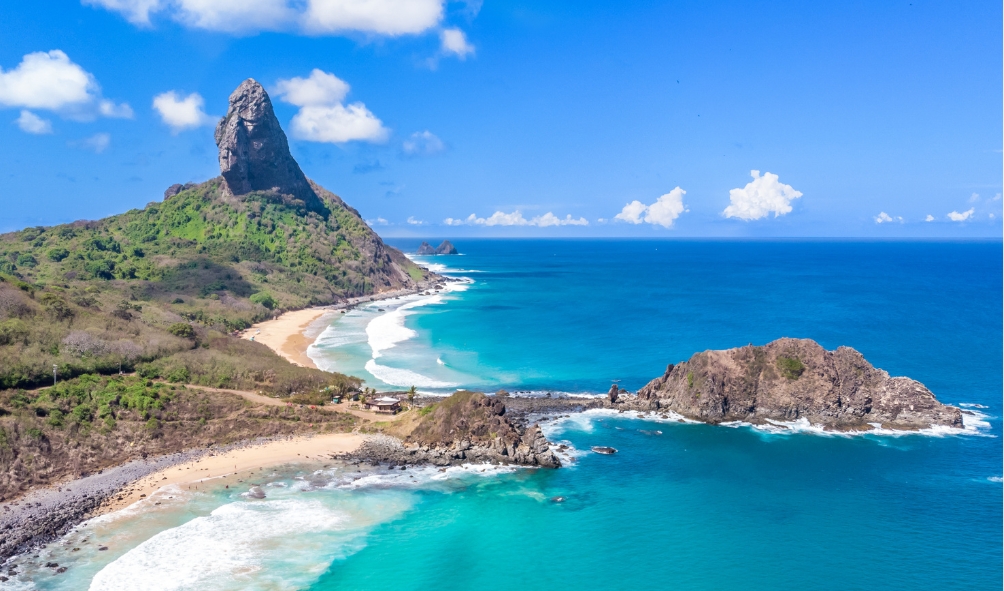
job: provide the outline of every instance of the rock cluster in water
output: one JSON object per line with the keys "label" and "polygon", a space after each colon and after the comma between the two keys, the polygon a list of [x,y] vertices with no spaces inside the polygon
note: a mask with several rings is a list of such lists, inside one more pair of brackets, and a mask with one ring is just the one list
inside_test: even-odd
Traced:
{"label": "rock cluster in water", "polygon": [[869,430],[877,425],[887,429],[914,430],[936,426],[963,427],[961,409],[941,404],[923,384],[905,377],[890,377],[888,373],[874,367],[856,350],[845,346],[829,352],[813,340],[782,338],[761,347],[749,346],[726,350],[707,351],[693,355],[688,361],[669,366],[664,375],[650,382],[638,392],[638,401],[660,409],[668,409],[689,418],[711,423],[742,421],[759,424],[770,420],[787,421],[806,419],[813,424],[836,430]]}
{"label": "rock cluster in water", "polygon": [[248,78],[230,95],[228,111],[218,124],[215,131],[215,138],[219,151],[220,169],[225,182],[224,191],[234,196],[241,196],[255,191],[270,192],[280,196],[286,196],[303,203],[307,210],[323,214],[327,209],[290,153],[286,137],[275,115],[268,94],[258,82]]}
{"label": "rock cluster in water", "polygon": [[452,255],[459,254],[457,250],[451,242],[445,239],[438,247],[434,248],[427,242],[423,241],[416,252],[419,255]]}

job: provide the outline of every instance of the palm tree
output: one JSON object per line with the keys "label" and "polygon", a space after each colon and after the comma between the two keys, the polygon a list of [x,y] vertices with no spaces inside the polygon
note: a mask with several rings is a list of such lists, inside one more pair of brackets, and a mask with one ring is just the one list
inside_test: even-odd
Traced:
{"label": "palm tree", "polygon": [[408,391],[407,398],[409,402],[409,403],[413,403],[416,395],[416,388],[413,384],[409,389]]}

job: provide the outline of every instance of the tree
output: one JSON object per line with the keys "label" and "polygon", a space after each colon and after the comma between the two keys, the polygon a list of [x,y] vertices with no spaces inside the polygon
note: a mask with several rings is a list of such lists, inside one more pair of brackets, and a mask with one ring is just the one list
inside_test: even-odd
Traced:
{"label": "tree", "polygon": [[407,398],[409,402],[409,403],[413,403],[416,395],[416,388],[413,384],[409,389],[408,391]]}

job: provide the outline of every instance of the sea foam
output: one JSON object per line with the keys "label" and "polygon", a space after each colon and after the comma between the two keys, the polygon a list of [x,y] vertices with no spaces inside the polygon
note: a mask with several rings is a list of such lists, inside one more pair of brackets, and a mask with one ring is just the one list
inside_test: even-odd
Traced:
{"label": "sea foam", "polygon": [[410,502],[401,498],[381,498],[378,507],[360,510],[358,506],[341,506],[315,498],[289,498],[263,501],[237,501],[220,506],[210,514],[161,532],[135,547],[97,573],[90,585],[91,591],[117,590],[248,589],[302,589],[325,572],[333,560],[353,553],[363,546],[366,530],[377,522],[394,518],[410,506]]}

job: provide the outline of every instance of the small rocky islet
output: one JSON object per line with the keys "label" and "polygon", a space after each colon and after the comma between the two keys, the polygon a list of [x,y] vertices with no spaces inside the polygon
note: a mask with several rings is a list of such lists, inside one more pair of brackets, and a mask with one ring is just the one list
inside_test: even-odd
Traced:
{"label": "small rocky islet", "polygon": [[455,255],[459,253],[452,243],[448,240],[444,240],[438,247],[432,247],[428,242],[423,241],[417,250],[415,254],[428,256],[435,255]]}

